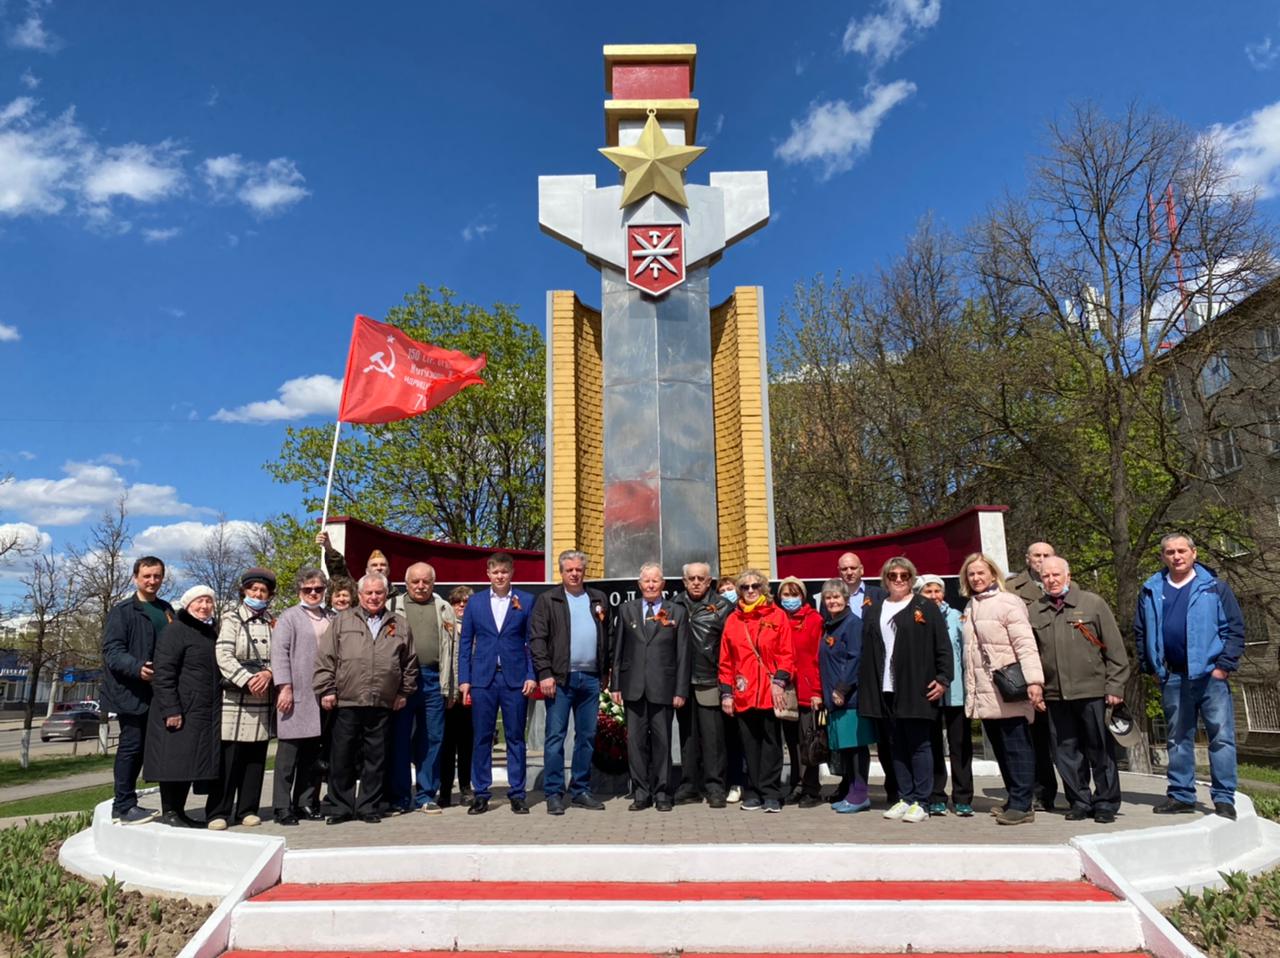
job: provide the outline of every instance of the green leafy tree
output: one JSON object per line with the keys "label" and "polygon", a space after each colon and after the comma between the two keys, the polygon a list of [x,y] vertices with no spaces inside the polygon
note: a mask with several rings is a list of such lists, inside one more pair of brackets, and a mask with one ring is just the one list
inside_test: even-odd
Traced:
{"label": "green leafy tree", "polygon": [[[466,389],[442,405],[419,416],[387,424],[344,426],[335,467],[330,514],[345,514],[410,535],[487,547],[538,548],[543,543],[545,350],[540,330],[520,321],[512,308],[500,304],[488,309],[455,301],[452,291],[421,286],[385,319],[419,341],[475,355],[486,354],[485,385]],[[290,428],[279,457],[265,466],[276,481],[303,485],[305,513],[320,516],[332,441],[332,427]]]}

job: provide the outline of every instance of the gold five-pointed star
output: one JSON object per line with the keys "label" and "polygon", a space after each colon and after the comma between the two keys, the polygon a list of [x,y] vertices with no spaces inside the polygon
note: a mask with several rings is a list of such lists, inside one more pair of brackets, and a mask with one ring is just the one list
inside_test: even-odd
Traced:
{"label": "gold five-pointed star", "polygon": [[601,148],[600,152],[626,174],[620,206],[625,207],[651,194],[656,193],[684,207],[688,206],[683,180],[683,171],[704,151],[705,147],[671,145],[664,135],[655,115],[650,114],[636,146]]}

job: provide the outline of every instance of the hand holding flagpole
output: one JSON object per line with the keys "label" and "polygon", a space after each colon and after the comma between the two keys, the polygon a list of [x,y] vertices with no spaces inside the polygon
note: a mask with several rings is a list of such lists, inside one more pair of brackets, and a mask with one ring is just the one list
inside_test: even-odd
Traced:
{"label": "hand holding flagpole", "polygon": [[[413,340],[397,328],[362,315],[356,315],[354,323],[331,453],[320,527],[323,532],[327,523],[341,424],[345,422],[369,424],[396,421],[421,414],[444,402],[468,386],[484,384],[479,374],[488,361],[485,356],[474,357]],[[321,547],[321,567],[327,569]]]}

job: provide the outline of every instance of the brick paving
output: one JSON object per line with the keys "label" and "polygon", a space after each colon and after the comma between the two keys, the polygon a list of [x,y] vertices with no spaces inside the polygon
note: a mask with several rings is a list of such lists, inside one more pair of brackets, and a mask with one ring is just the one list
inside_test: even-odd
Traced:
{"label": "brick paving", "polygon": [[[547,816],[541,792],[530,792],[530,815],[513,815],[499,787],[486,815],[469,816],[463,807],[450,807],[434,817],[419,813],[387,818],[377,825],[355,822],[329,827],[323,822],[303,822],[297,827],[279,827],[268,820],[252,832],[283,836],[291,849],[400,845],[463,844],[636,844],[833,843],[1060,844],[1077,835],[1096,834],[1190,821],[1192,816],[1155,817],[1150,808],[1165,797],[1165,778],[1122,773],[1124,801],[1117,821],[1110,825],[1064,821],[1062,797],[1058,797],[1058,813],[1038,813],[1035,823],[1014,827],[997,825],[987,812],[1004,797],[999,778],[975,779],[975,816],[966,820],[950,815],[914,825],[883,820],[884,792],[872,785],[873,810],[853,815],[837,815],[825,806],[806,810],[787,806],[779,815],[744,811],[736,804],[719,811],[704,805],[679,805],[670,813],[627,811],[627,798],[608,798],[604,812],[569,808],[563,817]],[[1208,801],[1207,790],[1202,790],[1201,805]]]}

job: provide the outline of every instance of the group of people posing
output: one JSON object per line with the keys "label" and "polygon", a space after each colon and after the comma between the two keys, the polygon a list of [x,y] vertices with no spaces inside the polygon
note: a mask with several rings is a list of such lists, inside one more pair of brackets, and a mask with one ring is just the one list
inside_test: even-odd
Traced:
{"label": "group of people posing", "polygon": [[[1006,788],[1006,799],[991,811],[1002,826],[1033,822],[1037,807],[1051,809],[1060,775],[1071,820],[1115,821],[1121,795],[1108,714],[1121,708],[1131,666],[1113,614],[1101,597],[1072,584],[1069,564],[1043,542],[1027,549],[1028,570],[1008,580],[993,557],[972,553],[958,570],[962,609],[949,606],[941,577],[921,574],[906,556],[885,561],[878,586],[865,582],[859,556],[846,552],[814,603],[799,578],[783,578],[774,597],[768,577],[753,568],[717,582],[706,562],[683,566],[683,590],[668,598],[660,565],[640,568],[637,595],[611,610],[606,595],[586,584],[588,556],[574,549],[558,556],[560,583],[536,596],[512,587],[513,559],[497,552],[485,563],[489,588],[437,597],[434,571],[424,562],[408,568],[404,593],[393,592],[381,552],[356,584],[309,568],[298,575],[298,602],[275,617],[276,577],[265,568],[245,571],[235,610],[217,610],[212,589],[197,585],[183,595],[177,613],[158,597],[165,571],[160,559],[145,556],[133,569],[137,594],[113,610],[104,635],[105,697],[121,721],[113,816],[124,824],[161,819],[174,827],[197,826],[184,809],[192,784],[205,793],[207,828],[256,824],[269,738],[278,736],[272,812],[279,825],[320,817],[334,824],[416,810],[435,815],[451,802],[455,764],[468,814],[485,814],[493,801],[492,753],[499,714],[506,743],[507,801],[512,813],[528,814],[525,731],[531,698],[546,704],[543,792],[548,815],[605,808],[592,791],[592,759],[602,689],[625,709],[631,812],[695,802],[776,813],[789,803],[849,814],[870,810],[870,748],[874,745],[884,773],[885,818],[915,824],[939,815],[973,816],[972,719],[980,719]],[[1178,533],[1161,541],[1164,566],[1143,588],[1135,623],[1139,665],[1159,679],[1169,728],[1169,790],[1157,813],[1194,811],[1194,733],[1198,714],[1209,732],[1215,812],[1234,818],[1234,728],[1226,676],[1237,667],[1244,640],[1239,609],[1228,586],[1197,562],[1191,538]],[[138,771],[160,784],[160,813],[137,806]],[[841,777],[833,795],[821,794],[820,764]],[[672,731],[679,736],[679,778],[672,762]],[[574,748],[566,771],[565,744],[572,724]]]}

